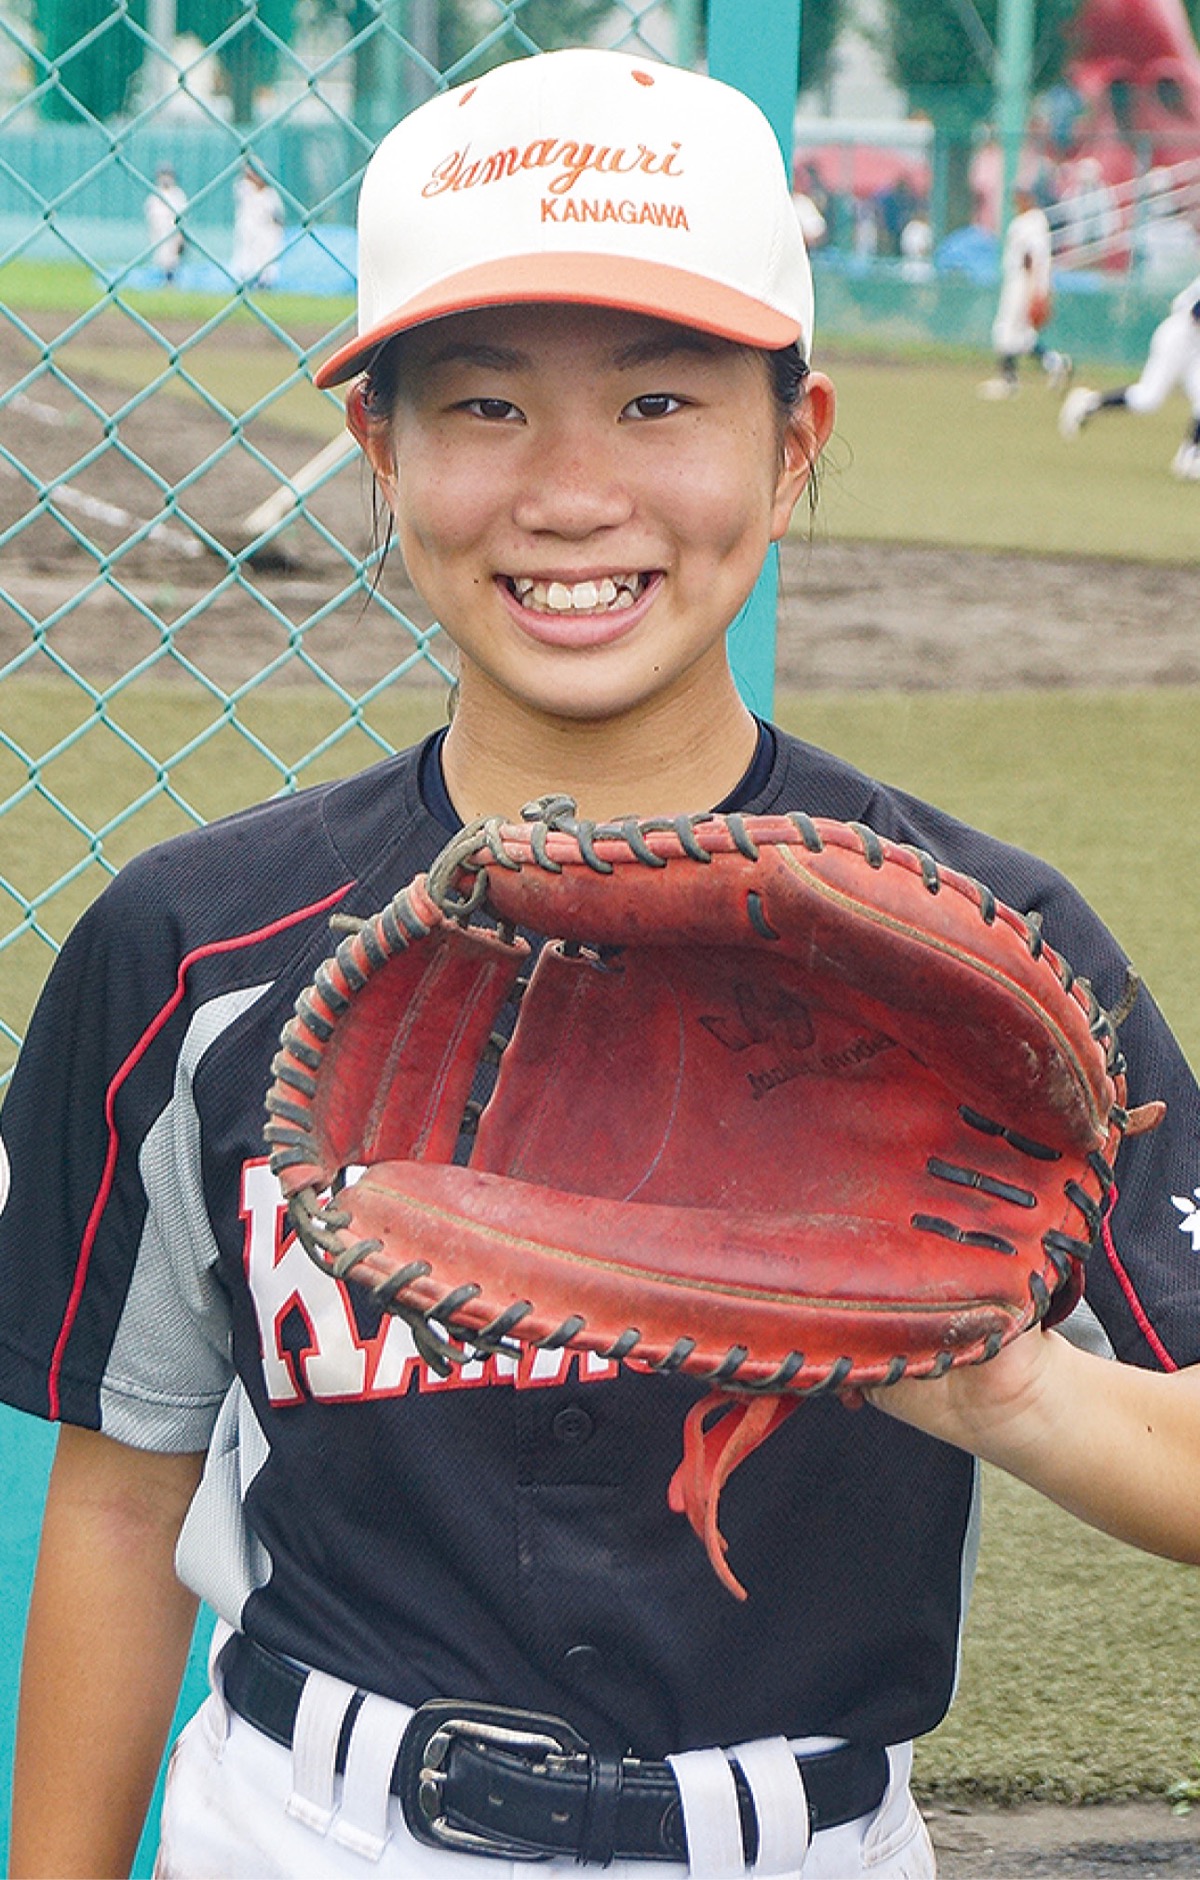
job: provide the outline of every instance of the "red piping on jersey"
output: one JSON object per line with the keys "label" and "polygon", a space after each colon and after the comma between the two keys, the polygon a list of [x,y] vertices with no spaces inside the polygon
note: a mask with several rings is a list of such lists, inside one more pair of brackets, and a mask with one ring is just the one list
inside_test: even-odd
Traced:
{"label": "red piping on jersey", "polygon": [[48,1380],[48,1415],[54,1421],[60,1416],[60,1379],[65,1353],[82,1299],[99,1226],[112,1191],[119,1148],[119,1135],[115,1121],[115,1102],[120,1089],[185,997],[187,976],[192,966],[201,960],[267,940],[306,919],[319,915],[342,899],[354,883],[348,882],[325,898],[253,932],[209,943],[186,955],[179,964],[174,993],[149,1024],[111,1080],[106,1093],[104,1109],[108,1139],[105,1163],[97,1192],[83,1235],[72,1288],[51,1361]]}
{"label": "red piping on jersey", "polygon": [[1130,1278],[1116,1250],[1111,1227],[1112,1214],[1118,1197],[1114,1186],[1103,1224],[1103,1240],[1107,1257],[1124,1294],[1136,1323],[1164,1371],[1175,1372],[1180,1368],[1165,1347],[1154,1328]]}

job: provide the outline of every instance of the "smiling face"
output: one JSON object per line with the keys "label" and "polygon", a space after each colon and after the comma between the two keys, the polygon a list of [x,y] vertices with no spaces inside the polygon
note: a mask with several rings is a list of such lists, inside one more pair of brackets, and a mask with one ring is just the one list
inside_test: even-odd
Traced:
{"label": "smiling face", "polygon": [[533,306],[477,310],[420,327],[401,342],[394,410],[370,419],[352,397],[351,418],[395,517],[397,536],[410,576],[459,650],[462,709],[483,696],[497,716],[601,725],[681,700],[731,694],[724,636],[759,574],[768,545],[784,532],[832,418],[832,395],[820,379],[801,419],[782,424],[762,357],[723,341],[641,316],[588,307]]}

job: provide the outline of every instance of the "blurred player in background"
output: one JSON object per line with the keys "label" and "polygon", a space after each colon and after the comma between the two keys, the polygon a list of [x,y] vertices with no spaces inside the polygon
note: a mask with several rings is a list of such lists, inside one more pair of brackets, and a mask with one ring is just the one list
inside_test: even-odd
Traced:
{"label": "blurred player in background", "polygon": [[933,232],[924,207],[920,205],[901,230],[899,244],[902,260],[901,277],[910,281],[924,281],[932,278],[934,273],[933,251],[934,247]]}
{"label": "blurred player in background", "polygon": [[1172,460],[1172,474],[1183,480],[1200,481],[1200,274],[1174,297],[1169,312],[1153,333],[1140,377],[1132,384],[1104,393],[1080,385],[1063,400],[1058,427],[1063,438],[1070,440],[1100,411],[1121,409],[1143,414],[1158,410],[1177,385],[1186,394],[1191,410],[1191,427]]}
{"label": "blurred player in background", "polygon": [[792,203],[806,247],[811,250],[825,242],[828,232],[828,221],[822,205],[826,193],[815,170],[810,166],[802,166],[796,173],[792,193]]}
{"label": "blurred player in background", "polygon": [[979,385],[980,396],[993,400],[1014,396],[1019,389],[1018,370],[1020,359],[1028,354],[1037,359],[1053,387],[1060,390],[1069,382],[1072,368],[1068,355],[1044,346],[1041,336],[1051,313],[1051,236],[1048,218],[1028,187],[1018,187],[1015,193],[1016,210],[1005,237],[1001,263],[1001,293],[991,336],[997,360],[996,375]]}
{"label": "blurred player in background", "polygon": [[279,258],[283,244],[284,205],[277,191],[254,165],[248,162],[235,184],[235,214],[232,270],[235,280],[245,284],[271,288],[277,283]]}
{"label": "blurred player in background", "polygon": [[162,164],[156,171],[154,185],[145,202],[145,218],[148,235],[154,244],[152,262],[162,273],[167,283],[174,280],[182,259],[185,243],[181,218],[187,207],[187,199],[171,166]]}

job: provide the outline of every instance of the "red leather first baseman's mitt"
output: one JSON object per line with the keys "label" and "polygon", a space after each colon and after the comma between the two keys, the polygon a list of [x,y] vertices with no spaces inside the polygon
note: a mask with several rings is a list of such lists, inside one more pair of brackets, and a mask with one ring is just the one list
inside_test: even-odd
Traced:
{"label": "red leather first baseman's mitt", "polygon": [[[793,816],[706,815],[589,824],[566,798],[543,798],[523,824],[476,822],[382,911],[345,939],[298,1002],[275,1062],[267,1135],[298,1233],[323,1268],[361,1284],[412,1325],[421,1349],[440,1366],[516,1343],[586,1349],[648,1369],[693,1372],[715,1391],[692,1411],[671,1505],[687,1513],[726,1584],[739,1593],[716,1522],[719,1489],[733,1467],[804,1394],[855,1389],[992,1358],[1009,1339],[1073,1303],[1112,1188],[1112,1165],[1128,1116],[1112,1023],[1029,921],[978,884],[858,825]],[[499,1071],[482,1107],[471,1099],[482,1062],[499,1054]],[[518,927],[550,938],[534,962]],[[510,1043],[497,1028],[520,996]]]}

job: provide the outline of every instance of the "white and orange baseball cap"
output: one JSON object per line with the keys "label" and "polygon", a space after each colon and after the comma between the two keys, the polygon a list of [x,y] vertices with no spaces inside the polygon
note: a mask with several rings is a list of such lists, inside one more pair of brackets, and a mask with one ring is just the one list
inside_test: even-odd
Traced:
{"label": "white and orange baseball cap", "polygon": [[812,351],[813,282],[778,143],[766,118],[742,92],[700,74],[606,50],[573,49],[516,60],[431,100],[406,117],[381,141],[365,172],[358,208],[359,277],[358,334],[330,357],[315,374],[318,387],[337,385],[362,372],[381,343],[410,327],[471,308],[529,302],[575,302],[640,312],[769,350],[798,343],[806,356]]}

